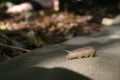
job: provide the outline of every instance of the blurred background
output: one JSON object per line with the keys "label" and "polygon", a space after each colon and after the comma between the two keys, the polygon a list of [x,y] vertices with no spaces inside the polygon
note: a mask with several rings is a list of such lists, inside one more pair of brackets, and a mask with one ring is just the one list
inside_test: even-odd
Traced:
{"label": "blurred background", "polygon": [[[18,5],[28,0],[0,0],[0,62],[7,60],[8,60],[14,57],[25,53],[28,52],[37,48],[41,48],[41,47],[54,44],[63,42],[77,36],[84,36],[92,34],[94,34],[94,32],[98,32],[102,30],[108,26],[114,24],[117,19],[119,23],[120,7],[120,1],[118,0],[60,0],[59,3],[54,3],[58,5],[57,6],[55,5],[49,8],[43,8],[35,10],[29,11],[23,11],[19,13],[7,13],[6,10],[15,5]],[[48,2],[44,2],[44,0],[43,1],[43,5],[44,3],[46,7]]]}

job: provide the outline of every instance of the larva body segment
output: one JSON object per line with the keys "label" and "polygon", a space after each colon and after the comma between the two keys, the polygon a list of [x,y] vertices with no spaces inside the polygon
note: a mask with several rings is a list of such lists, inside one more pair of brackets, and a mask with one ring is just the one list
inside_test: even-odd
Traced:
{"label": "larva body segment", "polygon": [[92,47],[82,47],[84,48],[79,48],[74,50],[68,51],[67,50],[68,54],[66,56],[67,59],[83,58],[92,57],[96,54],[96,50]]}

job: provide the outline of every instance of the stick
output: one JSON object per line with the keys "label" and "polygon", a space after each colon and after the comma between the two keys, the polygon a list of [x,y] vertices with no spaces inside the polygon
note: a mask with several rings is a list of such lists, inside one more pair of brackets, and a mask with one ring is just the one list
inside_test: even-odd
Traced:
{"label": "stick", "polygon": [[0,46],[11,48],[16,49],[23,51],[30,52],[30,50],[18,47],[8,45],[1,43],[0,42]]}

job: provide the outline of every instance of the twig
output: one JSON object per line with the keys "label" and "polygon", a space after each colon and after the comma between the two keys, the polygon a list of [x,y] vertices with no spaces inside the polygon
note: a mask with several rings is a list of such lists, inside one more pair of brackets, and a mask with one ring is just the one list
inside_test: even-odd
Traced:
{"label": "twig", "polygon": [[11,48],[16,49],[23,51],[30,52],[30,50],[18,47],[14,46],[7,45],[2,43],[0,43],[0,46]]}

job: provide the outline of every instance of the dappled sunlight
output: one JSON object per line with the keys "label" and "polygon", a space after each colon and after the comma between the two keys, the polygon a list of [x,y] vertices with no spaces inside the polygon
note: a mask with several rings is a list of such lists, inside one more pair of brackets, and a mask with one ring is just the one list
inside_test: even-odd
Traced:
{"label": "dappled sunlight", "polygon": [[[106,23],[106,19],[113,25],[117,25],[119,22],[119,3],[112,1],[108,1],[111,3],[106,5],[107,1],[105,2],[97,1],[80,0],[82,1],[75,0],[77,1],[71,0],[65,1],[61,0],[59,4],[59,1],[57,0],[57,6],[55,1],[55,4],[57,8],[57,10],[53,5],[54,10],[46,8],[49,10],[44,9],[36,11],[29,11],[30,7],[30,5],[28,2],[29,5],[24,12],[24,7],[26,6],[22,6],[16,5],[20,7],[17,9],[23,9],[23,11],[19,10],[23,13],[16,14],[12,14],[6,13],[7,7],[9,10],[12,5],[13,7],[14,2],[15,1],[1,1],[0,6],[1,7],[0,14],[0,32],[1,32],[0,36],[2,37],[0,46],[2,46],[1,50],[0,52],[3,54],[0,54],[0,61],[4,61],[20,55],[35,49],[39,48],[53,44],[60,43],[66,41],[70,44],[76,45],[80,45],[85,42],[87,45],[87,40],[83,39],[84,35],[84,38],[89,37],[89,40],[92,44],[93,42],[91,38],[95,37],[93,39],[98,40],[95,38],[101,37],[105,37],[109,35],[109,32],[103,31],[108,28],[110,28],[109,27],[102,24],[102,22]],[[70,43],[67,40],[77,36],[81,36],[82,38],[81,40],[74,39],[74,42]],[[116,35],[113,35],[109,37],[112,38],[116,39],[120,36]],[[42,4],[44,4],[44,6],[50,2],[42,1]],[[18,8],[15,5],[14,7],[16,7],[15,10]],[[28,7],[28,11],[26,11],[27,9]],[[103,32],[101,35],[101,31]],[[80,41],[79,42],[79,43],[76,42]],[[91,35],[93,36],[88,36]]]}
{"label": "dappled sunlight", "polygon": [[[26,12],[19,14],[10,14],[3,12],[0,8],[0,61],[5,61],[0,63],[0,80],[120,80],[120,25],[120,21],[119,12],[118,8],[120,1],[115,2],[113,1],[108,1],[111,3],[106,4],[108,0],[104,2],[100,1],[96,1],[82,0],[78,3],[73,0],[62,0],[64,5],[59,4],[61,6],[54,9],[57,11],[47,10],[34,11]],[[5,16],[8,18],[4,18],[5,15],[9,15],[11,17]],[[2,8],[1,4],[4,3],[5,5],[4,0],[0,5],[1,8]],[[62,8],[63,10],[58,10],[58,8]],[[68,4],[67,1],[72,1]]]}
{"label": "dappled sunlight", "polygon": [[[58,70],[56,74],[52,73],[51,72],[54,72],[54,68],[58,67],[70,70],[79,74],[79,75],[82,74],[93,79],[98,80],[118,80],[120,79],[119,74],[120,74],[119,69],[120,71],[119,64],[120,56],[119,52],[120,40],[118,39],[110,39],[109,36],[105,35],[104,35],[100,37],[92,36],[84,37],[77,37],[70,40],[66,42],[60,44],[56,44],[51,46],[47,46],[39,49],[34,50],[29,53],[16,57],[9,61],[4,62],[0,64],[0,71],[3,76],[4,77],[0,77],[0,78],[4,79],[6,74],[10,74],[8,76],[16,78],[17,80],[22,79],[19,75],[28,76],[25,78],[30,79],[28,78],[34,79],[32,78],[38,77],[39,79],[38,75],[41,76],[42,79],[44,75],[47,76],[48,74],[48,78],[46,80],[49,78],[54,80],[53,77],[55,77],[57,74],[60,78],[61,73],[60,74]],[[67,52],[63,51],[66,50],[73,50],[77,48],[83,47],[85,46],[91,46],[95,48],[96,50],[96,56],[94,57],[69,60],[66,58]],[[120,30],[116,27],[114,31],[113,29],[111,32],[112,27],[107,30],[109,34],[110,35],[114,34],[115,30]],[[45,70],[45,73],[43,68],[47,69],[48,70]],[[12,75],[16,75],[17,76],[12,76]],[[38,69],[42,67],[42,69]],[[33,68],[33,69],[31,68],[32,66]],[[55,71],[56,73],[56,68]],[[40,73],[43,72],[42,74]],[[69,78],[68,76],[67,79]],[[36,69],[37,67],[37,71]],[[59,71],[61,72],[61,70]],[[61,78],[63,78],[62,76]],[[52,70],[53,68],[53,71]],[[49,71],[50,70],[50,73]],[[36,74],[33,74],[34,73]],[[34,76],[31,76],[32,75]]]}

